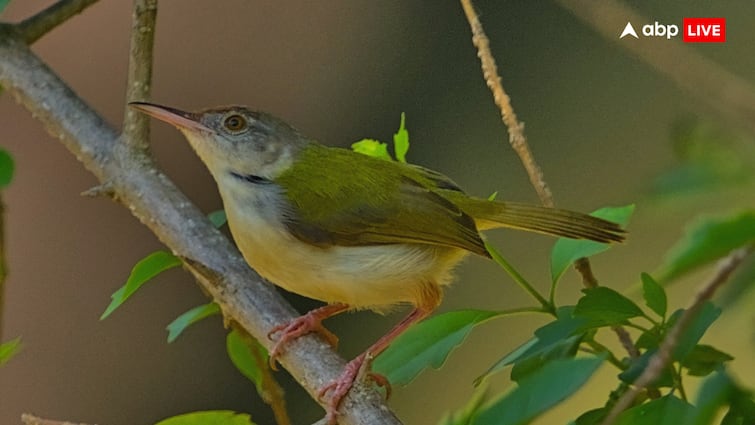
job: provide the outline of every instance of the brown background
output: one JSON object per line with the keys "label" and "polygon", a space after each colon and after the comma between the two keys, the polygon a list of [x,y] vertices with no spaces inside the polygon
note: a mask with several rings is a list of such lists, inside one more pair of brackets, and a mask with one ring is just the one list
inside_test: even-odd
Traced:
{"label": "brown background", "polygon": [[[506,145],[504,129],[482,79],[466,21],[457,2],[355,1],[307,2],[164,0],[159,6],[153,100],[186,109],[240,102],[277,114],[318,140],[341,147],[366,136],[389,141],[404,110],[413,143],[409,160],[444,172],[470,191],[481,196],[499,190],[499,198],[537,202],[518,160]],[[0,143],[17,158],[17,178],[6,192],[9,275],[3,337],[23,336],[24,351],[0,370],[0,424],[18,423],[22,411],[58,419],[111,425],[146,424],[190,410],[227,409],[250,412],[260,424],[272,423],[267,410],[224,355],[224,334],[219,318],[202,322],[168,346],[164,326],[183,311],[206,301],[188,274],[176,269],[158,277],[106,321],[98,320],[112,292],[124,282],[132,265],[161,244],[120,205],[77,195],[97,182],[6,93],[0,97]],[[597,275],[607,285],[622,288],[636,281],[640,271],[652,271],[681,232],[682,224],[703,212],[728,211],[738,206],[753,206],[752,186],[669,201],[650,200],[645,193],[653,178],[674,162],[669,140],[671,124],[682,115],[707,113],[706,108],[652,69],[580,23],[567,12],[550,3],[478,1],[478,7],[518,114],[527,124],[527,134],[560,206],[587,211],[606,205],[637,204],[631,241],[594,261]],[[102,1],[34,44],[34,50],[115,126],[123,115],[131,1]],[[505,352],[523,341],[546,317],[525,316],[500,320],[477,330],[441,371],[426,372],[409,387],[396,390],[392,404],[408,424],[434,424],[445,410],[462,406],[472,391],[471,380]],[[694,49],[748,80],[755,81],[754,3],[632,4],[651,20],[680,24],[683,16],[726,16],[729,40],[723,45],[693,45]],[[441,309],[470,308],[502,309],[529,304],[529,300],[492,264],[476,258],[466,262]],[[162,167],[199,206],[209,212],[222,207],[212,180],[177,132],[163,124],[154,124],[152,147]],[[740,357],[733,370],[737,376],[752,376],[752,295],[739,310],[726,311],[706,340]],[[538,287],[547,288],[549,238],[499,231],[491,239]],[[399,319],[365,312],[333,319],[328,326],[342,337],[341,352],[351,358]],[[601,405],[616,372],[605,367],[601,378],[584,389],[571,403],[539,423],[566,422],[578,411]],[[323,412],[281,373],[279,378],[287,385],[295,424],[314,422]],[[4,20],[16,21],[48,5],[51,1],[14,0],[3,14]],[[693,289],[707,274],[701,271],[671,290],[673,308],[685,306]],[[569,272],[560,295],[562,304],[578,296],[579,281]],[[496,390],[507,386],[504,373],[491,382]],[[291,296],[302,311],[316,303]]]}

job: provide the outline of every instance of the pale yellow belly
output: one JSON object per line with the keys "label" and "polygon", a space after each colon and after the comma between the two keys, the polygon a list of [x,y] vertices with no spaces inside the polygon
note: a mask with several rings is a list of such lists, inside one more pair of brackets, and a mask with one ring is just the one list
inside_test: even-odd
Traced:
{"label": "pale yellow belly", "polygon": [[[452,268],[465,256],[466,251],[453,248],[427,245],[400,244],[356,247],[337,246],[322,248],[304,243],[292,236],[283,228],[260,224],[257,219],[241,221],[229,214],[229,225],[239,248],[247,261],[258,273],[273,283],[291,292],[330,303],[344,303],[355,308],[367,308],[380,311],[400,303],[420,305],[440,302],[440,286],[450,283]],[[430,299],[437,296],[437,300]]]}

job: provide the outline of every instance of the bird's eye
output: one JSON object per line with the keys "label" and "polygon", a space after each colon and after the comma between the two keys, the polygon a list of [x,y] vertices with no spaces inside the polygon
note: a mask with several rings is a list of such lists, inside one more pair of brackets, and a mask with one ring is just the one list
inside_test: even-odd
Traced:
{"label": "bird's eye", "polygon": [[246,129],[248,125],[246,120],[243,116],[236,114],[228,116],[224,119],[223,124],[226,129],[230,131],[235,133],[240,132]]}

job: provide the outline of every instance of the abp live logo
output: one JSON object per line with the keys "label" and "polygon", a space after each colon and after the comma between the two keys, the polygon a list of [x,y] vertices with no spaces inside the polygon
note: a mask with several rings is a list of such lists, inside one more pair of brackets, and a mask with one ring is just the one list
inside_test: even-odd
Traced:
{"label": "abp live logo", "polygon": [[726,22],[725,18],[683,18],[683,41],[686,43],[722,43],[726,41]]}
{"label": "abp live logo", "polygon": [[[683,31],[683,41],[686,43],[724,43],[726,40],[726,19],[721,17],[719,18],[684,18],[682,27]],[[663,37],[669,40],[678,36],[679,32],[679,27],[674,24],[664,24],[656,21],[652,24],[648,24],[641,27],[641,34],[645,37]],[[619,38],[621,39],[630,36],[636,39],[640,37],[630,22],[627,23]]]}

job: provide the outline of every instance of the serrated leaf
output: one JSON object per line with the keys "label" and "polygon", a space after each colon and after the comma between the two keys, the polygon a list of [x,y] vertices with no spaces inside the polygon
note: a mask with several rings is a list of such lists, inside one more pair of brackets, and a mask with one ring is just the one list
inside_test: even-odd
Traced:
{"label": "serrated leaf", "polygon": [[643,288],[643,295],[646,305],[662,318],[665,318],[667,310],[667,297],[664,288],[659,284],[647,273],[642,273],[641,277]]}
{"label": "serrated leaf", "polygon": [[393,385],[405,385],[415,378],[421,371],[428,367],[439,368],[445,361],[452,350],[457,346],[461,344],[475,326],[500,314],[494,311],[474,310],[459,310],[445,313],[432,317],[413,326],[398,337],[385,352],[376,358],[373,364],[373,370],[386,376]]}
{"label": "serrated leaf", "polygon": [[264,374],[263,370],[268,367],[268,354],[264,347],[257,341],[251,338],[246,338],[237,331],[233,330],[227,334],[226,345],[228,356],[239,371],[254,384],[258,393],[262,394],[264,390]]}
{"label": "serrated leaf", "polygon": [[620,414],[613,425],[633,425],[642,424],[665,425],[679,425],[686,418],[694,414],[694,407],[691,405],[671,395],[668,395],[628,409]]}
{"label": "serrated leaf", "polygon": [[[555,243],[551,253],[551,278],[554,285],[571,265],[575,261],[580,258],[592,256],[610,249],[611,245],[587,240],[580,240],[560,238]],[[595,211],[590,215],[605,219],[619,224],[625,229],[634,210],[634,205],[628,205],[623,207],[606,207]]]}
{"label": "serrated leaf", "polygon": [[[9,185],[12,182],[15,168],[15,164],[13,159],[11,155],[4,149],[0,148],[0,189],[2,189]],[[0,11],[2,7],[0,4]]]}
{"label": "serrated leaf", "polygon": [[134,267],[125,285],[112,294],[110,303],[100,318],[101,321],[106,318],[119,307],[143,285],[151,279],[166,270],[179,266],[181,263],[180,259],[174,255],[166,251],[156,251],[139,261]]}
{"label": "serrated leaf", "polygon": [[356,142],[351,145],[352,150],[358,153],[377,158],[390,161],[393,160],[389,154],[386,143],[371,139],[363,139],[363,140]]}
{"label": "serrated leaf", "polygon": [[589,322],[588,326],[594,327],[618,325],[625,323],[628,319],[644,315],[643,311],[631,300],[623,295],[612,289],[607,287],[598,286],[598,287],[585,289],[582,291],[586,294],[578,301],[573,313],[575,317],[581,317],[587,319]]}
{"label": "serrated leaf", "polygon": [[400,126],[397,132],[393,135],[394,143],[394,148],[397,160],[402,163],[406,163],[406,154],[409,149],[409,134],[405,127],[405,115],[402,111]]}
{"label": "serrated leaf", "polygon": [[223,226],[227,221],[227,217],[225,211],[221,209],[221,210],[214,211],[208,214],[208,218],[215,228],[219,228]]}
{"label": "serrated leaf", "polygon": [[238,413],[227,410],[217,410],[215,411],[202,411],[183,414],[175,416],[163,420],[154,425],[255,425],[249,414],[243,413]]}
{"label": "serrated leaf", "polygon": [[503,357],[494,364],[473,382],[477,385],[483,380],[500,371],[509,365],[525,361],[536,356],[546,355],[554,350],[558,350],[560,345],[566,343],[572,338],[578,335],[581,340],[582,334],[577,335],[578,331],[584,326],[586,320],[572,316],[573,310],[573,306],[566,306],[558,309],[557,314],[558,319],[535,330],[534,337]]}
{"label": "serrated leaf", "polygon": [[203,319],[220,313],[220,308],[216,303],[212,302],[191,309],[179,316],[166,327],[169,333],[168,338],[168,343],[171,343],[177,339],[183,331],[191,325]]}
{"label": "serrated leaf", "polygon": [[659,283],[664,284],[698,267],[714,261],[726,255],[733,250],[746,244],[755,241],[755,211],[748,210],[733,215],[721,217],[708,217],[697,220],[688,229],[682,239],[671,248],[665,257],[664,263],[656,275]]}
{"label": "serrated leaf", "polygon": [[[696,316],[681,335],[673,353],[672,359],[675,361],[684,361],[698,343],[711,324],[720,316],[722,310],[708,301],[704,303]],[[669,327],[675,324],[676,320],[680,317],[684,310],[678,310],[672,314],[669,320]]]}
{"label": "serrated leaf", "polygon": [[17,354],[19,353],[22,347],[21,340],[22,338],[18,337],[14,339],[0,344],[0,367],[6,363]]}
{"label": "serrated leaf", "polygon": [[733,360],[735,358],[709,345],[701,344],[697,344],[682,362],[682,366],[688,369],[688,374],[692,376],[705,376],[722,367],[725,362]]}
{"label": "serrated leaf", "polygon": [[476,417],[472,420],[471,425],[514,425],[525,424],[575,393],[590,377],[599,367],[604,359],[599,357],[556,360],[547,364],[537,371],[529,375],[520,382],[516,388],[501,398],[483,407]]}

